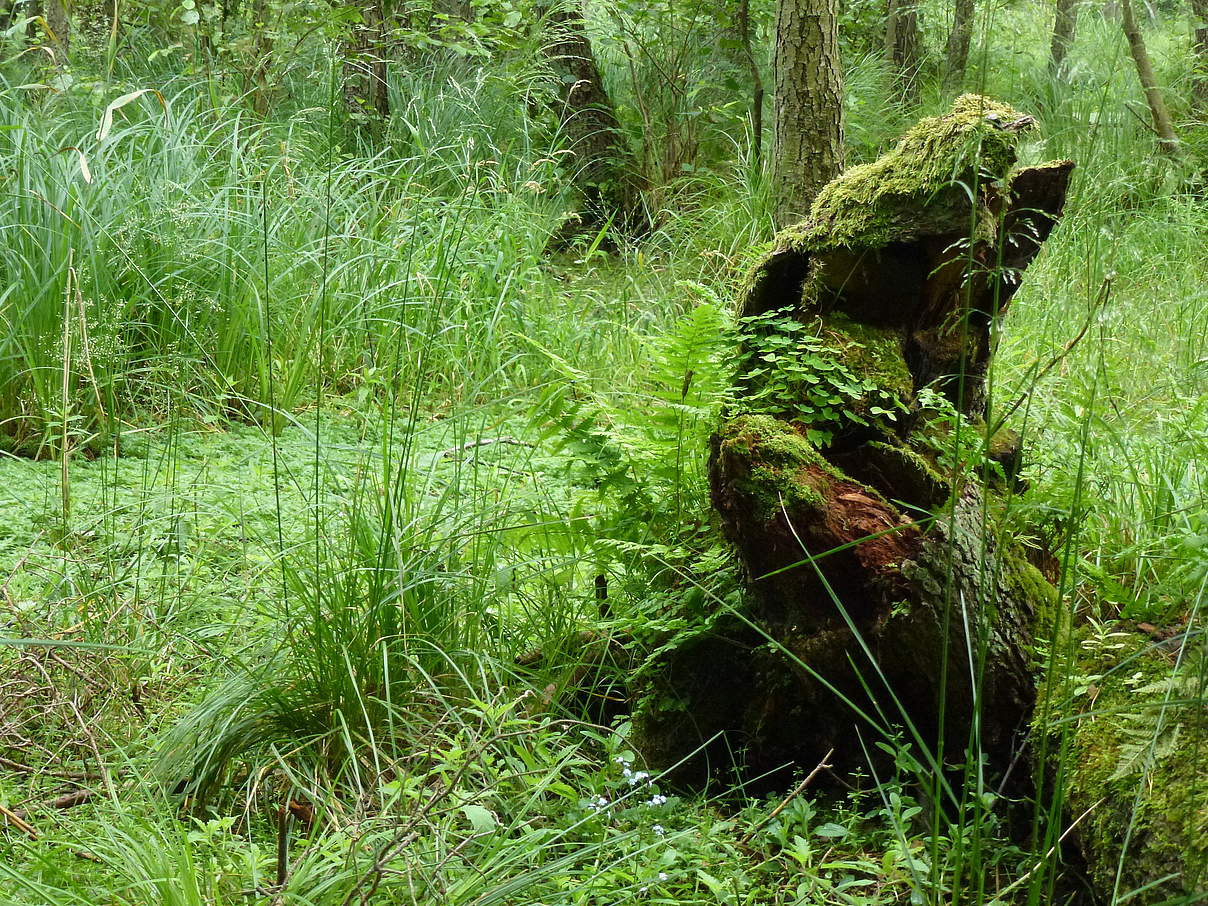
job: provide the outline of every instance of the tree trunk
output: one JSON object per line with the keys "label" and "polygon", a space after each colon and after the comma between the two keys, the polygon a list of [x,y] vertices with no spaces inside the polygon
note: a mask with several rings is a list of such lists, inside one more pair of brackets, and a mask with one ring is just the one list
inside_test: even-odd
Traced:
{"label": "tree trunk", "polygon": [[1194,37],[1194,62],[1193,99],[1197,109],[1202,110],[1208,106],[1208,0],[1192,0],[1192,10],[1195,18]]}
{"label": "tree trunk", "polygon": [[361,0],[348,5],[359,13],[359,20],[353,23],[344,48],[344,71],[343,90],[345,101],[357,122],[378,128],[388,120],[390,112],[386,52],[384,45],[386,23],[382,0]]}
{"label": "tree trunk", "polygon": [[1072,163],[1058,162],[1013,172],[1014,145],[1033,120],[983,98],[964,96],[949,115],[921,121],[888,156],[832,181],[818,197],[809,220],[784,232],[751,277],[742,310],[750,326],[740,356],[734,401],[711,445],[710,494],[727,538],[734,544],[750,594],[731,610],[721,609],[659,657],[634,722],[640,744],[653,765],[678,765],[685,781],[704,780],[722,758],[749,778],[788,765],[813,766],[832,748],[838,773],[852,773],[867,765],[866,753],[901,732],[927,764],[940,764],[970,749],[1004,772],[1031,713],[1036,688],[1028,651],[1036,612],[1052,609],[1054,591],[1025,560],[1024,551],[987,519],[987,460],[969,467],[938,458],[933,439],[960,430],[951,408],[919,400],[922,388],[937,389],[968,419],[963,429],[975,438],[994,331],[1026,268],[1061,215]]}
{"label": "tree trunk", "polygon": [[843,90],[838,41],[838,20],[835,0],[778,0],[774,64],[775,100],[774,172],[777,222],[781,227],[806,216],[817,192],[843,169]]}
{"label": "tree trunk", "polygon": [[947,45],[945,83],[951,87],[958,86],[963,82],[967,65],[972,36],[975,13],[975,0],[955,0],[953,10],[953,22]]}
{"label": "tree trunk", "polygon": [[1158,137],[1159,145],[1163,151],[1173,154],[1178,151],[1178,141],[1170,115],[1157,82],[1145,44],[1143,35],[1135,17],[1131,0],[1121,0],[1121,19],[1123,28],[1151,114],[1154,130]]}
{"label": "tree trunk", "polygon": [[742,48],[744,59],[748,66],[752,84],[752,93],[750,117],[752,132],[752,146],[753,160],[756,166],[760,166],[762,155],[763,112],[765,90],[761,74],[752,49],[752,31],[749,0],[740,0],[736,20],[739,42]]}
{"label": "tree trunk", "polygon": [[1057,0],[1051,46],[1050,65],[1050,73],[1055,76],[1060,75],[1068,52],[1074,41],[1076,31],[1078,8],[1078,0]]}
{"label": "tree trunk", "polygon": [[270,105],[271,88],[269,78],[272,67],[274,48],[274,42],[267,18],[270,11],[268,0],[255,0],[252,11],[251,31],[255,37],[253,43],[253,57],[249,74],[251,85],[250,92],[253,110],[260,116],[267,115]]}
{"label": "tree trunk", "polygon": [[919,78],[922,59],[922,40],[918,17],[918,11],[912,0],[888,0],[885,39],[887,57],[895,72],[896,86],[899,96],[908,103],[917,104],[919,97]]}
{"label": "tree trunk", "polygon": [[559,8],[547,14],[553,39],[546,47],[559,87],[559,115],[574,171],[574,182],[584,197],[583,223],[590,229],[598,229],[610,221],[625,233],[641,233],[648,225],[641,208],[639,168],[622,132],[613,106],[604,86],[584,24],[581,11]]}
{"label": "tree trunk", "polygon": [[57,48],[62,55],[58,62],[66,63],[69,52],[71,35],[69,6],[67,0],[44,0],[41,4],[41,13],[46,23],[52,45]]}

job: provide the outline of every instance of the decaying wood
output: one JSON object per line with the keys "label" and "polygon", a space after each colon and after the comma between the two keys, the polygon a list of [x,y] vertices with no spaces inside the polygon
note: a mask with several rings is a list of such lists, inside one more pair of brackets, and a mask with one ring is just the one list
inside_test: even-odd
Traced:
{"label": "decaying wood", "polygon": [[967,418],[963,431],[977,431],[995,330],[1029,265],[1061,216],[1072,163],[1065,161],[1016,170],[1014,145],[1034,120],[982,97],[964,96],[948,115],[921,122],[883,159],[848,172],[822,189],[806,221],[783,232],[753,274],[741,309],[750,317],[778,311],[828,343],[833,364],[874,389],[881,408],[853,397],[847,415],[813,416],[806,400],[785,400],[781,411],[744,412],[742,395],[757,390],[764,368],[758,355],[740,368],[736,401],[713,440],[710,470],[712,501],[747,578],[749,593],[741,609],[720,612],[662,656],[635,722],[642,749],[655,766],[681,765],[679,778],[691,783],[730,769],[745,777],[773,777],[787,766],[815,763],[831,748],[838,774],[862,769],[877,743],[908,747],[924,765],[963,759],[969,749],[1001,774],[1016,755],[1033,707],[1032,626],[1052,604],[1053,590],[987,516],[993,494],[976,469],[940,464],[935,451],[941,417],[918,402],[922,389],[938,393]]}

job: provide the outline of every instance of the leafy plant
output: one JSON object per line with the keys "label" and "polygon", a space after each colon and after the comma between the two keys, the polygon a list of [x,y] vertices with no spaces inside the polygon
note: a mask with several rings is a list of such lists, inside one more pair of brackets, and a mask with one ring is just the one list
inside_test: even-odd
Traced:
{"label": "leafy plant", "polygon": [[[880,418],[890,422],[907,411],[905,402],[867,376],[859,376],[845,363],[836,348],[836,338],[824,330],[812,331],[810,327],[781,310],[741,319],[740,330],[744,358],[739,370],[743,382],[729,406],[745,412],[776,415],[804,426],[809,440],[820,447],[831,443],[839,432],[854,426],[868,426]],[[844,337],[842,344],[862,348],[859,343]]]}

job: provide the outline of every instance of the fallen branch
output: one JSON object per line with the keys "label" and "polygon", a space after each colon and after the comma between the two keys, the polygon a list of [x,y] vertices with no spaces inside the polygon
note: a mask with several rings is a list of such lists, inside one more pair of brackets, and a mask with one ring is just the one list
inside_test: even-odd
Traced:
{"label": "fallen branch", "polygon": [[19,830],[26,834],[31,840],[38,840],[38,834],[35,828],[29,824],[17,813],[0,804],[0,816],[4,819],[6,824],[11,824]]}
{"label": "fallen branch", "polygon": [[803,792],[821,771],[828,770],[832,767],[828,762],[834,751],[833,747],[823,757],[819,763],[780,803],[777,807],[763,819],[754,825],[741,839],[739,845],[744,847],[749,845],[755,834],[779,815],[796,798]]}
{"label": "fallen branch", "polygon": [[500,437],[490,438],[483,438],[440,451],[435,458],[439,459],[452,458],[457,454],[477,448],[500,444],[505,444],[529,447],[534,447],[532,443],[519,440],[509,434]]}

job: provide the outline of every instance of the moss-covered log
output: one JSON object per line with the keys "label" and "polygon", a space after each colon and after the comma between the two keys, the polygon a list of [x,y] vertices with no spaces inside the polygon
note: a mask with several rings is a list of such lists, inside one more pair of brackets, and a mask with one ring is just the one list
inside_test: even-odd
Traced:
{"label": "moss-covered log", "polygon": [[1201,632],[1180,626],[1163,630],[1145,624],[1107,629],[1093,625],[1078,628],[1056,658],[1058,666],[1044,687],[1036,714],[1037,733],[1047,741],[1041,775],[1064,799],[1064,827],[1084,855],[1090,879],[1104,901],[1144,904],[1208,902],[1208,708],[1208,653]]}
{"label": "moss-covered log", "polygon": [[[924,762],[942,746],[943,760],[962,762],[970,748],[1003,772],[1029,722],[1035,695],[1031,625],[1053,598],[1053,589],[995,527],[993,493],[983,479],[994,471],[981,417],[993,332],[1027,267],[1061,214],[1071,162],[1016,169],[1015,143],[1034,125],[1031,118],[982,97],[964,96],[948,115],[921,121],[887,156],[843,174],[821,191],[807,220],[783,232],[753,272],[741,308],[746,324],[735,401],[714,438],[710,473],[713,503],[749,581],[743,608],[717,615],[655,664],[636,721],[639,740],[653,762],[680,765],[684,779],[699,779],[724,764],[750,777],[791,764],[813,765],[832,747],[839,771],[859,769],[886,734],[898,734]],[[690,757],[703,744],[705,759]]]}

